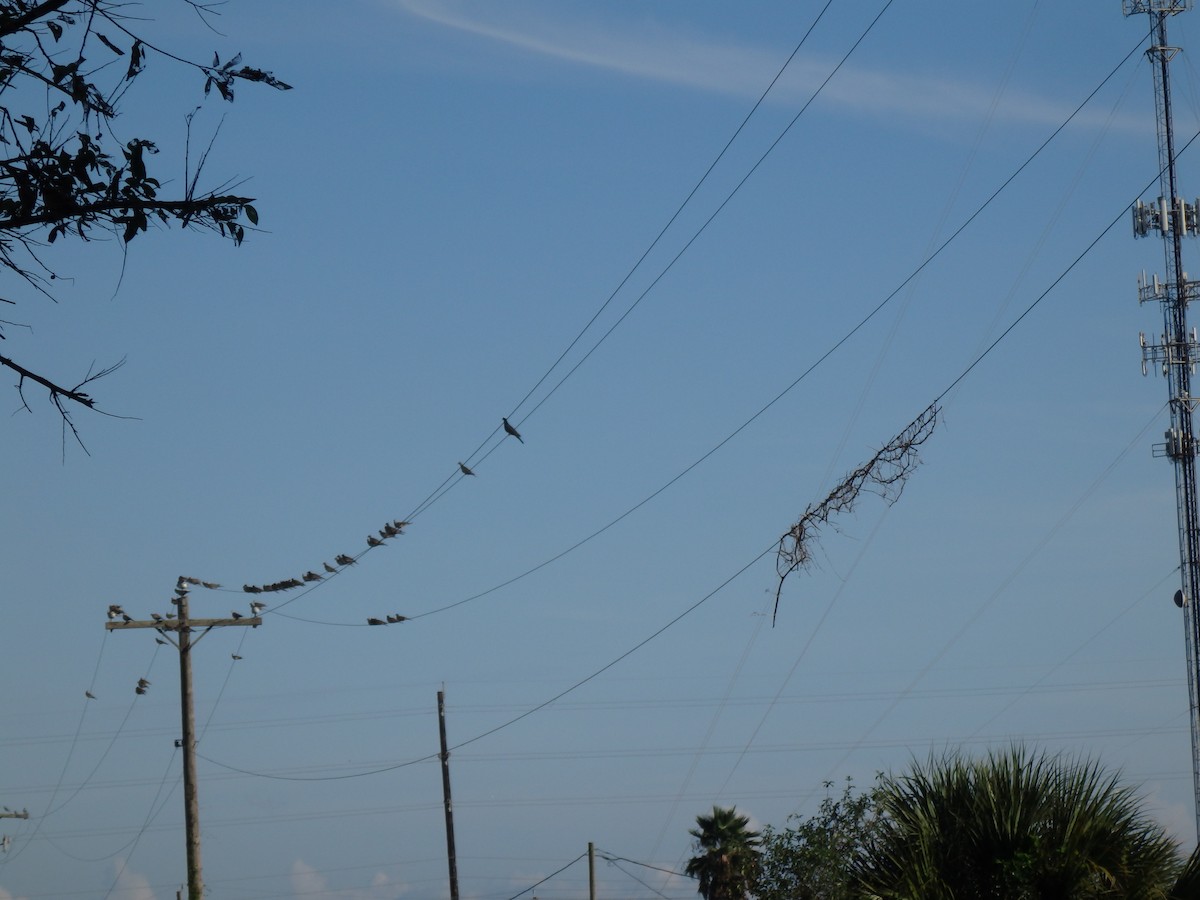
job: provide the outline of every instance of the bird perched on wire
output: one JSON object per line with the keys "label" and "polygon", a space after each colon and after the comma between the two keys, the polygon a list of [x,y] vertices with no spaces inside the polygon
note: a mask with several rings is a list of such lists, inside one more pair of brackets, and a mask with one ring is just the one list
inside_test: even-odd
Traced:
{"label": "bird perched on wire", "polygon": [[92,700],[96,699],[95,695],[91,692],[85,690],[85,697],[88,699],[92,699]]}
{"label": "bird perched on wire", "polygon": [[475,474],[472,470],[459,460],[458,465],[461,471],[464,476],[474,476]]}
{"label": "bird perched on wire", "polygon": [[378,618],[372,617],[367,618],[367,624],[372,626],[383,625],[387,624],[385,621]]}
{"label": "bird perched on wire", "polygon": [[367,544],[371,547],[375,547],[382,546],[384,542],[380,539],[372,535],[368,535],[367,540]]}
{"label": "bird perched on wire", "polygon": [[303,580],[307,582],[322,580],[323,576],[313,571],[308,571],[303,576]]}
{"label": "bird perched on wire", "polygon": [[407,617],[398,614],[392,615],[390,614],[386,616],[386,620],[388,624],[393,624],[403,622],[407,620]]}
{"label": "bird perched on wire", "polygon": [[254,601],[250,603],[250,609],[253,615],[257,616],[266,608],[266,604],[258,601]]}
{"label": "bird perched on wire", "polygon": [[330,564],[326,562],[322,564],[324,568],[327,573],[334,574],[338,571],[335,567],[330,565]]}
{"label": "bird perched on wire", "polygon": [[338,564],[343,566],[355,564],[355,559],[345,554],[340,554],[334,559]]}
{"label": "bird perched on wire", "polygon": [[522,437],[515,427],[510,424],[506,417],[502,419],[503,427],[506,433],[511,436],[516,438],[519,442],[523,443],[523,439]]}
{"label": "bird perched on wire", "polygon": [[236,653],[232,653],[231,656],[233,660],[241,660],[244,658]]}

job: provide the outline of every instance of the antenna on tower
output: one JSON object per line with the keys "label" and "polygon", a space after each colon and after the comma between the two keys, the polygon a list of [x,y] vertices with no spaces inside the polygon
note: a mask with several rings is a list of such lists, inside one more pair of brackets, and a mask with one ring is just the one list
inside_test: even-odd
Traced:
{"label": "antenna on tower", "polygon": [[1138,201],[1132,208],[1134,237],[1147,237],[1153,232],[1163,239],[1166,272],[1162,282],[1156,274],[1147,282],[1144,271],[1139,279],[1139,302],[1158,301],[1163,313],[1163,332],[1159,343],[1151,343],[1140,336],[1143,375],[1151,362],[1160,363],[1169,388],[1170,427],[1165,434],[1166,442],[1154,448],[1155,455],[1170,458],[1175,474],[1181,582],[1172,600],[1182,613],[1185,625],[1195,814],[1200,835],[1200,672],[1197,655],[1200,644],[1200,619],[1191,600],[1200,588],[1200,505],[1197,500],[1196,443],[1193,422],[1194,405],[1190,384],[1200,350],[1194,329],[1188,329],[1187,310],[1190,299],[1200,296],[1200,282],[1189,281],[1182,260],[1183,237],[1196,236],[1200,217],[1200,200],[1188,204],[1178,192],[1170,86],[1170,61],[1182,51],[1167,44],[1167,18],[1192,9],[1193,0],[1123,0],[1124,15],[1148,14],[1152,22],[1152,43],[1146,53],[1154,74],[1159,169],[1159,195],[1154,201]]}

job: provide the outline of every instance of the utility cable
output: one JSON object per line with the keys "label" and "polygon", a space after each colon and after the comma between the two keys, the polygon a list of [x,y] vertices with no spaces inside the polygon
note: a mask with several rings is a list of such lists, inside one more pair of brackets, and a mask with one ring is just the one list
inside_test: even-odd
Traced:
{"label": "utility cable", "polygon": [[509,900],[516,900],[525,894],[529,892],[565,871],[588,855],[584,852],[554,872],[546,876],[532,885],[512,896]]}
{"label": "utility cable", "polygon": [[[649,635],[607,663],[550,698],[528,709],[503,723],[450,747],[452,752],[479,741],[511,726],[553,704],[601,675],[644,647],[700,607],[757,563],[776,549],[774,540],[770,546],[707,594]],[[198,756],[219,767],[246,775],[277,780],[296,781],[324,781],[343,780],[380,774],[439,758],[441,753],[433,753],[399,763],[360,772],[334,776],[301,777],[276,775],[251,771],[220,762],[197,752]]]}
{"label": "utility cable", "polygon": [[607,861],[614,862],[618,861],[627,863],[670,875],[686,878],[690,878],[694,879],[694,877],[685,873],[662,867],[619,856],[608,851],[596,850],[597,854]]}
{"label": "utility cable", "polygon": [[607,339],[618,326],[624,321],[688,250],[754,174],[781,142],[870,33],[895,0],[887,0],[881,9],[806,102],[749,170],[680,250],[617,320],[584,355],[525,416],[527,420],[560,388]]}
{"label": "utility cable", "polygon": [[[136,706],[136,699],[130,703],[121,721],[109,742],[90,772],[65,800],[55,807],[54,802],[60,790],[74,752],[78,743],[83,723],[87,713],[87,704],[91,703],[90,698],[85,700],[85,706],[81,715],[64,764],[47,806],[52,807],[36,818],[36,824],[32,832],[19,847],[0,860],[0,871],[9,862],[21,855],[37,836],[46,819],[60,811],[73,801],[94,777],[120,737]],[[88,694],[94,690],[109,633],[106,631],[101,643],[101,648],[89,687]],[[157,644],[145,671],[147,676],[152,672],[158,653]]]}
{"label": "utility cable", "polygon": [[608,864],[639,884],[665,900],[671,900],[666,895],[641,878],[626,869],[617,861],[610,859],[606,859]]}
{"label": "utility cable", "polygon": [[[811,365],[794,381],[725,439],[661,488],[609,523],[555,556],[494,587],[451,604],[407,618],[413,619],[444,611],[480,598],[523,578],[556,561],[604,532],[663,492],[718,450],[781,399],[860,331],[935,259],[950,246],[1046,148],[1078,115],[1136,53],[1151,32],[1147,33],[1043,142],[971,215],[888,295],[850,330]],[[633,310],[699,236],[763,162],[863,40],[893,1],[888,2],[807,102],[722,203],[665,268],[587,353],[521,421],[533,414],[583,363]],[[456,470],[404,520],[410,522],[466,476]],[[284,615],[280,611],[325,584],[328,579],[323,578],[304,585],[301,592],[263,612]],[[295,616],[286,616],[302,622],[330,626],[344,626],[348,624],[317,620]],[[467,460],[474,463],[480,451],[500,429],[496,428]],[[355,564],[374,547],[369,547],[350,560]],[[367,623],[351,623],[348,627],[367,627]],[[481,459],[485,459],[499,446],[498,442]],[[334,575],[346,570],[343,566]]]}
{"label": "utility cable", "polygon": [[[834,1],[828,0],[777,72],[717,155],[643,252],[593,315],[551,365],[508,414],[512,418],[559,366],[623,289],[692,200],[737,139],[803,47]],[[441,496],[441,492],[458,480],[452,475],[445,480],[406,517],[412,520]],[[471,463],[487,444],[501,430],[498,425],[466,459]],[[518,427],[528,418],[528,414],[517,422]]]}
{"label": "utility cable", "polygon": [[[613,667],[652,641],[705,603],[766,556],[777,550],[778,540],[773,540],[770,546],[711,591],[650,635],[608,663],[559,693],[513,718],[454,746],[455,750],[474,743],[511,726],[568,695]],[[1032,312],[1080,263],[1125,214],[1132,204],[1127,204],[1122,210],[1010,324],[956,377],[934,399],[927,409],[935,408],[942,398],[955,388],[1023,322]],[[259,773],[239,768],[203,756],[210,763],[242,774],[281,780],[304,781],[340,780],[379,774],[437,758],[439,754],[435,753],[411,760],[367,771],[338,776],[303,778]],[[967,623],[918,675],[912,687],[936,664],[996,597],[997,592]],[[1181,148],[1178,155],[1182,155],[1200,136],[1199,130]],[[1138,194],[1144,193],[1155,181],[1151,181]]]}
{"label": "utility cable", "polygon": [[[1002,707],[969,735],[965,740],[972,740],[978,737],[980,733],[1013,707],[1040,687],[1051,677],[1125,616],[1151,596],[1157,594],[1164,584],[1180,571],[1180,566],[1176,566],[1135,600],[1115,615],[1083,641],[1070,653],[1061,659],[1041,676],[1019,693],[1014,696]],[[1072,514],[1077,507],[1072,507]],[[1178,717],[1172,717],[1172,722]]]}
{"label": "utility cable", "polygon": [[[987,114],[976,135],[956,183],[943,204],[939,220],[931,232],[925,255],[931,254],[936,246],[936,242],[964,185],[1014,71],[1022,50],[1030,36],[1040,0],[1034,0],[1008,65],[993,94]],[[893,322],[842,431],[841,441],[829,458],[828,467],[818,485],[825,486],[830,483],[837,460],[841,458],[854,427],[860,418],[891,346],[910,305],[918,284],[915,278],[909,285],[906,296]],[[681,784],[678,797],[663,818],[663,824],[650,852],[652,856],[656,853],[673,821],[678,805],[689,786],[703,751],[703,746],[694,758]],[[746,655],[758,638],[763,624],[761,620],[747,643]],[[882,518],[865,545],[861,548],[857,559],[862,560],[878,529]],[[737,768],[740,759],[733,766],[716,796],[721,796]],[[712,735],[724,708],[715,713],[709,727],[708,736]],[[847,583],[843,578],[842,585],[826,607],[826,616]],[[731,690],[742,669],[740,663],[731,677],[729,688]],[[751,744],[758,731],[757,727],[746,747]],[[759,728],[767,718],[765,714]]]}
{"label": "utility cable", "polygon": [[[1164,404],[1116,457],[1087,488],[1084,493],[1035,545],[1023,559],[943,645],[939,651],[930,659],[892,700],[856,742],[850,746],[830,770],[830,774],[835,770],[858,749],[860,742],[864,742],[911,693],[940,660],[954,647],[963,636],[1003,594],[1020,573],[1041,553],[1051,540],[1066,524],[1141,439],[1161,414]],[[965,377],[966,372],[955,381],[955,385]],[[974,362],[967,371],[974,367]]]}
{"label": "utility cable", "polygon": [[146,818],[132,840],[115,853],[119,853],[128,848],[130,854],[123,859],[112,884],[104,896],[103,900],[107,900],[112,894],[125,872],[131,855],[136,851],[137,846],[147,830],[154,820],[162,811],[178,783],[178,778],[175,784],[163,799],[161,804],[154,808],[173,768],[178,747],[172,753],[154,798],[151,802]]}
{"label": "utility cable", "polygon": [[[413,620],[447,611],[482,598],[511,585],[558,561],[598,537],[659,496],[707,460],[778,403],[839,350],[871,321],[958,238],[1032,163],[1048,147],[1137,52],[1146,40],[1145,35],[1033,152],[931,253],[881,301],[792,381],[727,436],[659,488],[607,523],[556,554],[508,579],[482,591],[451,603],[409,616]],[[368,627],[357,623],[340,623],[287,616],[303,622],[328,626]],[[298,595],[267,611],[276,612],[308,593],[324,582],[316,582]]]}

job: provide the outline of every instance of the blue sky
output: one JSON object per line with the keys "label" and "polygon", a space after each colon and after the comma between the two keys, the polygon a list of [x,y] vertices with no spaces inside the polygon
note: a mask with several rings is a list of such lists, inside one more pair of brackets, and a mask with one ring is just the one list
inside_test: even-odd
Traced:
{"label": "blue sky", "polygon": [[[184,877],[176,657],[145,632],[104,632],[109,602],[140,616],[163,611],[179,574],[234,588],[193,594],[193,614],[222,616],[252,599],[237,588],[281,580],[366,548],[366,535],[419,509],[406,533],[308,593],[278,594],[262,628],[212,631],[195,652],[205,873],[214,899],[447,897],[435,693],[447,691],[451,767],[463,896],[508,899],[597,845],[606,855],[679,871],[695,816],[719,802],[773,826],[816,809],[828,780],[860,782],[951,746],[979,751],[1015,740],[1098,759],[1141,787],[1150,811],[1187,844],[1194,840],[1187,703],[1172,471],[1152,450],[1167,426],[1165,383],[1141,376],[1137,332],[1159,333],[1160,311],[1137,306],[1137,273],[1162,271],[1160,245],[1133,239],[1125,211],[1157,171],[1151,75],[1140,51],[961,235],[835,353],[813,366],[978,209],[1137,45],[1149,25],[1112,3],[892,3],[805,113],[788,125],[886,4],[834,2],[727,153],[624,287],[617,288],[708,168],[819,14],[823,3],[348,2],[261,0],[222,7],[216,34],[178,4],[146,27],[157,40],[201,59],[237,52],[296,86],[288,94],[242,86],[232,107],[209,100],[194,119],[211,184],[244,179],[264,227],[236,249],[210,236],[152,232],[131,244],[55,245],[64,278],[55,305],[25,296],[5,349],[64,381],[127,356],[127,364],[94,388],[104,409],[136,420],[77,416],[90,456],[63,440],[57,415],[31,391],[31,415],[11,392],[5,433],[0,804],[30,810],[29,822],[0,821],[14,845],[0,863],[0,897],[172,898]],[[773,545],[793,521],[949,387],[1069,267],[1071,272],[954,388],[901,500],[890,508],[873,496],[825,532],[812,568],[787,581],[775,627]],[[152,58],[154,76],[127,98],[122,129],[158,139],[163,173],[182,180],[185,114],[199,101],[200,81]],[[1194,13],[1173,18],[1178,133],[1184,142],[1200,128]],[[650,869],[600,862],[602,897],[694,896],[694,883]],[[580,861],[525,896],[586,897],[587,869]],[[387,612],[418,618],[386,629],[365,626]],[[501,416],[518,424],[526,443],[500,439]],[[1198,164],[1191,150],[1180,161],[1185,196]],[[591,329],[553,365],[615,290]]]}

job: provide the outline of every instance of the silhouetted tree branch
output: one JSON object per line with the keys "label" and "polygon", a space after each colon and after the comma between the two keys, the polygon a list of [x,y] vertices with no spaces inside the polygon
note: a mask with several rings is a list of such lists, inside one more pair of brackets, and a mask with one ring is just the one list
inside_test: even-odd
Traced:
{"label": "silhouetted tree branch", "polygon": [[[38,254],[46,246],[68,238],[87,241],[99,231],[128,243],[152,225],[208,229],[239,245],[259,219],[251,198],[220,190],[197,189],[207,152],[185,178],[180,195],[163,196],[161,182],[152,174],[151,159],[159,151],[153,141],[141,137],[117,138],[114,127],[122,97],[145,72],[147,60],[152,54],[191,68],[203,77],[202,95],[215,91],[224,100],[233,101],[235,83],[242,80],[286,91],[290,86],[265,70],[243,64],[239,53],[223,62],[216,53],[211,64],[193,61],[147,42],[137,32],[138,20],[123,14],[124,0],[0,0],[0,265],[38,293],[49,296],[49,283],[57,276]],[[4,356],[0,364],[17,374],[22,408],[30,409],[21,390],[29,381],[44,387],[72,433],[79,436],[65,411],[74,404],[98,411],[94,399],[79,388],[120,366],[108,366],[71,389]],[[204,15],[208,7],[193,0],[180,0]],[[5,339],[4,326],[12,322],[0,321],[0,339]],[[11,306],[17,301],[7,295],[0,299]],[[122,67],[109,65],[120,58]]]}

